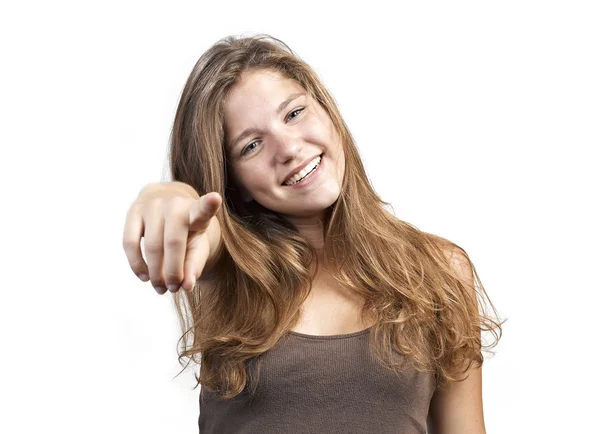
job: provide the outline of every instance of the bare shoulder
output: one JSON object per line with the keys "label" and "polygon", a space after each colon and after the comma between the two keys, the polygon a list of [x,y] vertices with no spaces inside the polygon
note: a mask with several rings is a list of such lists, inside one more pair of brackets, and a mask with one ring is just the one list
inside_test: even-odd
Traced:
{"label": "bare shoulder", "polygon": [[423,233],[429,240],[433,242],[443,251],[447,258],[451,260],[455,265],[464,265],[464,262],[468,262],[468,256],[464,249],[459,246],[455,243],[449,240],[438,235],[433,234],[425,232]]}
{"label": "bare shoulder", "polygon": [[436,244],[444,254],[448,261],[459,278],[470,287],[471,287],[474,282],[474,275],[471,261],[466,251],[455,243],[443,237],[434,234],[423,232],[428,239]]}

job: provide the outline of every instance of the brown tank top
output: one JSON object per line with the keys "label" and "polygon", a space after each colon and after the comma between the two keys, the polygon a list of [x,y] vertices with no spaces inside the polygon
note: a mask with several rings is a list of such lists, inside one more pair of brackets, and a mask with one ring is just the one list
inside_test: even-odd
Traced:
{"label": "brown tank top", "polygon": [[242,393],[226,401],[217,401],[214,393],[200,388],[199,434],[308,434],[351,434],[356,433],[399,434],[426,433],[426,421],[430,402],[435,390],[435,378],[433,374],[410,370],[398,376],[378,363],[371,353],[368,340],[371,327],[362,331],[348,334],[324,336],[308,335],[292,331],[281,339],[275,348],[261,355],[262,360],[255,390],[252,395],[250,381]]}

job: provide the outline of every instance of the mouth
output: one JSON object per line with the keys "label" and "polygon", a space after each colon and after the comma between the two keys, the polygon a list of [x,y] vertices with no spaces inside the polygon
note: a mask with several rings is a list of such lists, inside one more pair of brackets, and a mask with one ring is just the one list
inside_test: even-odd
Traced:
{"label": "mouth", "polygon": [[324,153],[322,153],[314,160],[317,160],[311,170],[301,175],[302,171],[293,176],[283,183],[281,185],[285,187],[297,187],[305,185],[311,180],[322,165]]}

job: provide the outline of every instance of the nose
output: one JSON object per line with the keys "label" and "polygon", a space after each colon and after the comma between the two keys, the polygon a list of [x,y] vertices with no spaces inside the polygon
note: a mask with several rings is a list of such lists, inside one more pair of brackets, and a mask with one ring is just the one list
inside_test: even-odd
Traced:
{"label": "nose", "polygon": [[302,142],[300,138],[288,132],[282,131],[273,135],[273,142],[276,159],[278,163],[284,164],[290,160],[294,160],[301,154],[302,146]]}

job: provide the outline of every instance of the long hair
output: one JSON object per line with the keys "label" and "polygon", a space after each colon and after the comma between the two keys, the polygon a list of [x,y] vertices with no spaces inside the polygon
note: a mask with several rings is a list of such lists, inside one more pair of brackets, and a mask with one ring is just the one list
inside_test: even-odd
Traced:
{"label": "long hair", "polygon": [[[345,159],[345,170],[339,198],[327,211],[324,253],[331,262],[335,280],[349,291],[365,300],[361,313],[363,319],[376,318],[369,342],[378,361],[393,372],[399,373],[407,365],[392,363],[392,353],[400,354],[419,370],[435,374],[438,386],[444,387],[474,364],[483,364],[481,331],[491,331],[495,338],[487,348],[495,346],[501,335],[501,325],[486,314],[485,298],[496,313],[465,251],[454,243],[421,231],[391,214],[370,184],[355,143],[333,98],[312,69],[282,41],[267,35],[257,35],[252,37],[226,37],[209,48],[196,63],[184,87],[176,112],[170,142],[169,157],[172,180],[187,183],[201,195],[215,191],[223,197],[223,204],[217,213],[223,242],[211,272],[198,280],[192,292],[179,291],[172,296],[183,334],[180,340],[179,362],[186,358],[200,365],[197,383],[211,391],[218,391],[221,399],[234,397],[243,391],[249,378],[246,364],[272,348],[300,320],[302,304],[308,296],[318,267],[316,254],[308,241],[285,218],[255,202],[244,203],[234,181],[225,149],[224,104],[228,94],[244,72],[255,70],[271,70],[299,83],[325,110],[341,138]],[[474,273],[473,282],[461,279],[448,251],[460,254]]]}

